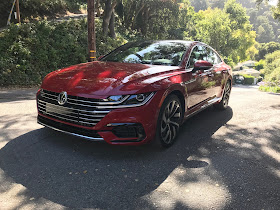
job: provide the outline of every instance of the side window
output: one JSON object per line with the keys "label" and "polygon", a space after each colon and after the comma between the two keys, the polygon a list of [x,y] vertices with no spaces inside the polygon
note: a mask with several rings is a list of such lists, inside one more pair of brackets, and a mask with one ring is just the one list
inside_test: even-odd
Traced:
{"label": "side window", "polygon": [[205,47],[200,45],[195,47],[194,47],[193,51],[191,53],[190,58],[188,63],[188,67],[191,68],[193,68],[196,61],[197,62],[199,60],[203,60],[207,61],[207,51]]}
{"label": "side window", "polygon": [[211,49],[207,47],[207,61],[213,64],[217,64],[221,63],[221,60],[219,56]]}

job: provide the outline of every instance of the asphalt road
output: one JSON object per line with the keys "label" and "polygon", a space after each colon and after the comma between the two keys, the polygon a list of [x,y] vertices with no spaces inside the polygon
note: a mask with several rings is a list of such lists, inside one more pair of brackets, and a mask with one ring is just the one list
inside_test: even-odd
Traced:
{"label": "asphalt road", "polygon": [[156,150],[148,146],[134,147],[112,146],[102,143],[94,143],[60,133],[44,128],[36,123],[35,89],[0,91],[0,209],[149,209],[280,209],[280,95],[276,95],[259,92],[255,87],[234,87],[231,95],[230,106],[226,111],[217,111],[210,108],[191,118],[183,125],[177,143],[171,148],[164,151]]}

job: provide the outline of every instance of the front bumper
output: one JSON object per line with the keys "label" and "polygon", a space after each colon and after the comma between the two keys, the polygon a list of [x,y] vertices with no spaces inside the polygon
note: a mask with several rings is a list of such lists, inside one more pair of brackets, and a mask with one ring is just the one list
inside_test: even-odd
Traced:
{"label": "front bumper", "polygon": [[160,104],[162,98],[163,92],[159,91],[154,96],[148,103],[144,105],[139,107],[127,108],[118,108],[111,111],[99,122],[93,127],[87,127],[81,126],[68,122],[64,122],[59,120],[43,114],[39,112],[38,117],[38,123],[42,125],[62,132],[94,141],[105,141],[110,144],[133,145],[139,145],[147,143],[151,141],[155,137],[156,127]]}

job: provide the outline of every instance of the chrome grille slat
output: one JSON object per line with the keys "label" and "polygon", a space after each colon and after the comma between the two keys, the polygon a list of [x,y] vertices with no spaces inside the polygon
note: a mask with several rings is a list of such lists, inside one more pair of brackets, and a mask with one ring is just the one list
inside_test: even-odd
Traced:
{"label": "chrome grille slat", "polygon": [[127,96],[123,97],[123,99],[117,102],[100,102],[86,101],[84,100],[71,98],[71,95],[68,100],[71,101],[75,101],[79,103],[87,103],[91,104],[92,102],[92,104],[101,105],[117,105],[123,103],[127,98],[128,100],[129,96],[128,94]]}
{"label": "chrome grille slat", "polygon": [[[104,118],[111,110],[106,109],[106,106],[99,105],[103,103],[91,101],[95,99],[91,99],[83,98],[79,97],[79,99],[75,99],[76,96],[69,96],[66,104],[62,106],[63,105],[58,105],[57,98],[59,93],[52,92],[43,90],[43,94],[39,94],[37,101],[38,111],[42,114],[63,121],[72,123],[83,126],[90,127],[94,126]],[[92,104],[98,104],[98,107]],[[109,104],[104,102],[104,105]],[[77,103],[71,103],[75,101]]]}
{"label": "chrome grille slat", "polygon": [[48,96],[57,98],[58,96],[59,95],[54,95],[47,93],[44,92],[43,96],[44,98],[44,95],[48,95]]}
{"label": "chrome grille slat", "polygon": [[[60,118],[65,120],[70,121],[77,123],[79,123],[79,122],[84,124],[95,125],[98,123],[92,123],[83,121],[79,121],[70,119],[69,118],[59,117]],[[45,113],[48,115],[52,115],[50,116],[58,117],[56,115],[50,113]]]}
{"label": "chrome grille slat", "polygon": [[[57,113],[50,111],[44,111],[45,108],[40,107],[40,109],[48,114],[55,113],[53,114],[61,115],[67,117],[74,118],[78,118],[78,114],[77,112],[77,116],[73,115],[65,114]],[[79,122],[79,120],[75,120],[78,122]]]}
{"label": "chrome grille slat", "polygon": [[[65,108],[78,111],[83,112],[91,113],[96,114],[106,114],[110,112],[109,110],[107,111],[99,111],[95,110],[93,111],[83,110],[77,109],[70,107],[65,107]],[[46,103],[51,104],[47,102],[43,101],[39,99],[38,98],[38,102],[41,103]],[[53,104],[51,105],[59,107],[63,107],[64,106],[55,105],[57,104]]]}
{"label": "chrome grille slat", "polygon": [[42,97],[50,100],[57,101],[57,99],[55,98],[50,98],[43,95]]}
{"label": "chrome grille slat", "polygon": [[[42,109],[47,109],[43,106],[45,105],[38,104],[38,107]],[[59,110],[59,109],[51,107],[48,107],[48,109],[55,110]],[[66,109],[62,110],[69,113],[70,113],[72,112]],[[77,115],[80,113],[76,113]]]}
{"label": "chrome grille slat", "polygon": [[93,119],[83,118],[79,117],[79,119],[90,121],[94,122],[99,121],[101,120],[99,119]]}
{"label": "chrome grille slat", "polygon": [[85,117],[83,116],[88,117],[93,117],[91,116],[97,117],[95,116],[105,117],[108,112],[106,113],[94,113],[97,114],[106,114],[104,115],[98,115],[94,116],[96,115],[91,115],[80,113],[79,114],[79,115]]}

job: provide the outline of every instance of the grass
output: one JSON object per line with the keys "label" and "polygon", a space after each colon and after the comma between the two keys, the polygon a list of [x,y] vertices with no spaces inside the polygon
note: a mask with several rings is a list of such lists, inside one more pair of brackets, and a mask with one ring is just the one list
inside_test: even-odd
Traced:
{"label": "grass", "polygon": [[260,85],[259,90],[265,92],[280,93],[280,87],[278,86],[261,86]]}

